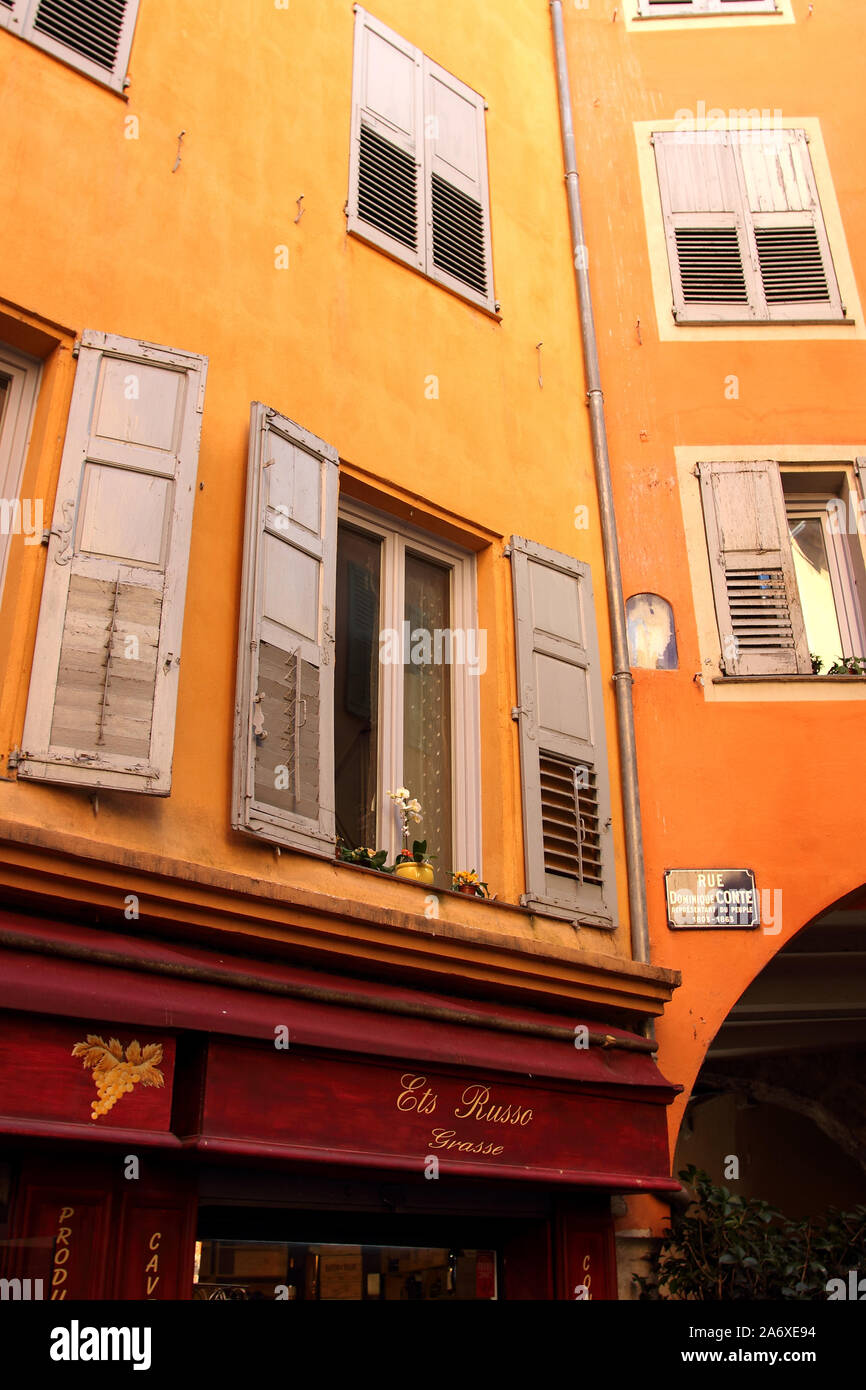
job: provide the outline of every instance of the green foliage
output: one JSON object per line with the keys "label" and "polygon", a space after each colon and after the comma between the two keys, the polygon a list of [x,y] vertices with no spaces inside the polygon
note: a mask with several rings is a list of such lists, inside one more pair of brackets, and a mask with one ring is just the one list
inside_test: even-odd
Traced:
{"label": "green foliage", "polygon": [[866,658],[861,657],[838,658],[828,669],[827,675],[866,675]]}
{"label": "green foliage", "polygon": [[812,665],[812,669],[813,673],[818,674],[820,673],[824,663],[822,658],[814,653],[810,653],[810,657]]}
{"label": "green foliage", "polygon": [[653,1261],[649,1277],[634,1276],[642,1299],[698,1300],[702,1301],[827,1299],[827,1280],[846,1277],[850,1269],[866,1270],[866,1204],[845,1213],[830,1207],[822,1216],[798,1222],[788,1219],[762,1199],[744,1199],[724,1187],[714,1185],[706,1173],[691,1165],[678,1175],[693,1191],[693,1202],[685,1209],[676,1210]]}
{"label": "green foliage", "polygon": [[363,847],[351,848],[341,841],[337,845],[337,858],[342,861],[385,872],[393,872],[393,869],[385,866],[387,855],[387,850],[372,851]]}

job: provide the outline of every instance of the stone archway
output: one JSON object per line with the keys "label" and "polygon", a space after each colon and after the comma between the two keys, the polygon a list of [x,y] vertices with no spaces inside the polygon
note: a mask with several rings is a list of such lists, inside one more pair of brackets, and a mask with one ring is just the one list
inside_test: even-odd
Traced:
{"label": "stone archway", "polygon": [[727,1184],[744,1195],[761,1195],[794,1215],[809,1214],[810,1204],[844,1206],[866,1201],[866,885],[849,894],[813,919],[772,958],[734,1005],[711,1044],[694,1086],[677,1147],[675,1172],[691,1161],[706,1169],[716,1181],[727,1181],[736,1167],[740,1176]]}

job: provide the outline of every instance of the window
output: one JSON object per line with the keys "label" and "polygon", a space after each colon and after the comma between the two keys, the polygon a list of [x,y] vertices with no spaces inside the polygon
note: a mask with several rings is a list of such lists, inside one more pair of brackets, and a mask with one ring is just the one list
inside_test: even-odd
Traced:
{"label": "window", "polygon": [[139,0],[0,0],[0,28],[4,28],[117,91],[123,91],[126,84],[127,66]]}
{"label": "window", "polygon": [[483,98],[356,5],[355,40],[348,224],[349,230],[477,304],[495,311],[492,281],[489,202]]}
{"label": "window", "polygon": [[0,599],[2,595],[10,541],[12,534],[24,534],[26,544],[40,544],[42,536],[41,504],[35,499],[22,499],[20,495],[21,481],[35,403],[41,367],[38,362],[0,343]]}
{"label": "window", "polygon": [[54,508],[18,776],[69,784],[116,788],[162,795],[169,794],[186,577],[207,359],[129,339],[86,331],[82,336]]}
{"label": "window", "polygon": [[481,868],[478,709],[478,681],[486,666],[486,635],[477,629],[473,556],[385,515],[345,500],[337,510],[337,460],[334,450],[287,419],[258,405],[254,410],[248,492],[247,552],[239,664],[234,825],[269,839],[322,854],[332,854],[337,836],[352,847],[386,848],[391,859],[400,847],[398,819],[386,792],[406,785],[422,807],[423,820],[413,830],[433,854],[438,886],[449,887],[452,868]]}
{"label": "window", "polygon": [[653,138],[673,292],[673,312],[676,323],[700,323],[782,321],[803,323],[845,319],[804,130],[709,130],[656,132]]}
{"label": "window", "polygon": [[824,671],[840,658],[866,654],[863,619],[866,578],[859,535],[864,528],[862,502],[848,470],[781,469],[773,460],[699,464],[708,547],[724,669],[727,674],[805,674],[813,672],[812,655],[822,658]]}
{"label": "window", "polygon": [[639,14],[643,17],[680,17],[694,15],[740,15],[780,13],[775,0],[638,0]]}

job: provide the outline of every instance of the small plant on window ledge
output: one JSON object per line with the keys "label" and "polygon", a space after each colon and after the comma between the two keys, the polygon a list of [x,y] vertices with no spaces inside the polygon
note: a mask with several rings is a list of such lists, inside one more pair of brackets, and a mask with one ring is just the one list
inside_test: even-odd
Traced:
{"label": "small plant on window ledge", "polygon": [[411,853],[408,848],[410,823],[420,823],[422,817],[420,804],[404,786],[394,791],[388,791],[388,795],[394,802],[400,818],[402,848],[397,857],[393,871],[397,876],[411,879],[426,884],[432,884],[434,875],[433,866],[429,861],[437,856],[427,853],[427,841],[414,841]]}
{"label": "small plant on window ledge", "polygon": [[393,872],[392,868],[386,867],[387,850],[375,850],[363,847],[351,848],[342,841],[338,841],[336,851],[337,858],[342,862],[352,863],[367,868],[383,872]]}
{"label": "small plant on window ledge", "polygon": [[465,895],[490,899],[488,884],[479,879],[476,871],[463,870],[452,873],[452,889]]}
{"label": "small plant on window ledge", "polygon": [[812,665],[812,670],[813,674],[820,674],[824,663],[822,658],[814,653],[810,653],[810,657]]}
{"label": "small plant on window ledge", "polygon": [[828,668],[827,675],[843,675],[862,676],[866,675],[866,657],[848,657],[838,659]]}

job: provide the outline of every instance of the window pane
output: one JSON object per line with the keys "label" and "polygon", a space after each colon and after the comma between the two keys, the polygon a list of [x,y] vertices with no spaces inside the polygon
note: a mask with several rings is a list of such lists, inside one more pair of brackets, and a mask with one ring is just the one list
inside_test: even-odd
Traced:
{"label": "window pane", "polygon": [[337,833],[351,849],[360,846],[376,849],[376,808],[378,754],[379,652],[381,541],[342,525],[338,532],[336,611],[335,708],[335,784]]}
{"label": "window pane", "polygon": [[404,718],[403,783],[422,804],[422,822],[413,827],[415,838],[427,840],[430,853],[435,853],[436,884],[450,888],[452,856],[450,570],[407,553],[405,580],[405,617],[409,633],[404,670]]}
{"label": "window pane", "polygon": [[796,576],[810,653],[824,659],[824,671],[843,654],[821,516],[807,517],[789,516],[788,521]]}

